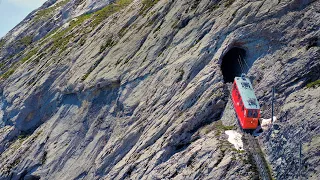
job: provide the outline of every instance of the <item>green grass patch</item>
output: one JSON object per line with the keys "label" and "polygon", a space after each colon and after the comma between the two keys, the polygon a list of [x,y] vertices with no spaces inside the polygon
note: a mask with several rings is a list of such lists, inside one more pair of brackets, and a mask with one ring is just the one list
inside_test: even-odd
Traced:
{"label": "green grass patch", "polygon": [[21,63],[23,63],[27,61],[29,61],[29,59],[30,59],[35,55],[36,55],[39,49],[37,48],[33,49],[32,49],[25,57],[21,59]]}
{"label": "green grass patch", "polygon": [[[105,7],[93,13],[84,14],[70,21],[70,23],[68,27],[64,29],[58,29],[51,32],[43,38],[44,40],[40,44],[43,45],[52,39],[52,44],[49,51],[57,51],[61,54],[63,52],[67,49],[69,44],[74,38],[82,33],[82,36],[86,37],[86,34],[90,32],[90,28],[94,28],[98,25],[109,16],[118,11],[129,5],[133,0],[117,0],[116,2]],[[104,51],[108,47],[109,47],[115,44],[112,40],[103,45],[100,50],[100,53]],[[77,30],[74,29],[84,24],[82,23],[90,19],[92,21],[85,26],[87,27],[82,27]],[[81,37],[80,42],[81,47],[85,43],[86,39]],[[57,8],[58,4],[51,8]],[[62,1],[59,5],[61,6]],[[66,3],[65,1],[62,2]]]}
{"label": "green grass patch", "polygon": [[39,10],[36,14],[33,20],[36,22],[37,22],[43,19],[44,20],[46,20],[50,18],[57,9],[67,4],[70,0],[66,0],[59,2],[52,6],[45,9]]}
{"label": "green grass patch", "polygon": [[33,37],[31,36],[26,36],[18,40],[18,43],[22,45],[26,46],[30,45],[33,41]]}
{"label": "green grass patch", "polygon": [[15,70],[12,68],[9,69],[9,70],[0,76],[0,79],[7,79],[13,74]]}
{"label": "green grass patch", "polygon": [[142,8],[140,9],[140,13],[141,15],[145,15],[149,9],[153,7],[153,6],[159,2],[159,0],[143,0],[142,3]]}
{"label": "green grass patch", "polygon": [[59,29],[60,28],[57,28],[51,31],[45,36],[41,39],[42,43],[41,41],[40,46],[43,46],[44,44],[44,43],[48,42],[48,37],[49,37],[56,33]]}
{"label": "green grass patch", "polygon": [[72,32],[72,30],[76,27],[80,26],[85,21],[91,17],[91,15],[90,14],[86,14],[81,16],[80,16],[76,19],[71,21],[69,25],[70,26],[65,29],[61,30],[55,30],[54,32],[50,33],[51,35],[48,35],[49,38],[52,35],[53,43],[51,50],[60,50],[60,53],[67,49],[67,47],[71,39],[73,39],[75,36],[75,32]]}
{"label": "green grass patch", "polygon": [[235,148],[232,148],[231,150],[240,154],[243,153],[245,153],[245,150],[239,150]]}
{"label": "green grass patch", "polygon": [[320,86],[320,79],[319,79],[315,81],[307,84],[306,87],[309,88],[315,88]]}
{"label": "green grass patch", "polygon": [[81,25],[83,22],[90,18],[92,14],[88,13],[89,14],[84,14],[78,17],[73,20],[70,21],[69,27],[66,27],[68,28],[62,30],[58,28],[54,30],[53,30],[49,33],[43,38],[42,37],[42,41],[40,45],[41,46],[42,46],[46,43],[51,39],[53,39],[55,48],[60,47],[59,45],[64,44],[66,44],[61,42],[66,41],[68,41],[64,39],[60,39],[63,37],[74,28]]}
{"label": "green grass patch", "polygon": [[115,3],[108,5],[100,10],[94,13],[94,18],[91,24],[92,27],[95,27],[100,24],[100,23],[111,15],[119,11],[129,5],[132,1],[133,0],[116,0]]}
{"label": "green grass patch", "polygon": [[213,123],[213,128],[211,128],[215,131],[215,135],[218,136],[219,136],[223,133],[228,130],[232,130],[236,128],[233,126],[227,126],[223,125],[222,121],[220,120],[217,121]]}
{"label": "green grass patch", "polygon": [[5,40],[1,39],[3,40],[0,40],[0,50],[5,44]]}
{"label": "green grass patch", "polygon": [[218,121],[215,125],[215,129],[226,131],[228,130],[232,130],[236,127],[232,126],[227,126],[223,125],[221,121]]}
{"label": "green grass patch", "polygon": [[19,141],[20,140],[23,140],[27,138],[28,136],[24,134],[22,134],[18,136]]}
{"label": "green grass patch", "polygon": [[5,65],[5,63],[0,63],[0,69],[2,69]]}

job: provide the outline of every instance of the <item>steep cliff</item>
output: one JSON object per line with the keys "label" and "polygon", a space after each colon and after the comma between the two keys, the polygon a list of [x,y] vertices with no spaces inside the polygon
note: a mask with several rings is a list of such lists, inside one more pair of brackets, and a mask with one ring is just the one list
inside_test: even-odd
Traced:
{"label": "steep cliff", "polygon": [[[270,118],[271,87],[276,86],[276,105],[275,114],[278,120],[258,138],[264,156],[275,179],[289,179],[298,178],[319,179],[319,155],[320,83],[319,36],[320,2],[312,0],[267,0],[263,1],[227,0],[118,0],[114,1],[68,0],[50,0],[39,9],[31,13],[27,18],[0,40],[1,79],[0,118],[0,179],[101,179],[236,179],[251,179],[258,178],[257,168],[246,151],[238,151],[227,140],[226,129],[235,129],[235,118],[223,118],[233,110],[226,107],[229,97],[229,90],[226,76],[233,72],[246,72],[251,79],[265,118]],[[240,55],[243,63],[234,60]],[[301,143],[302,151],[300,156],[299,147]]]}

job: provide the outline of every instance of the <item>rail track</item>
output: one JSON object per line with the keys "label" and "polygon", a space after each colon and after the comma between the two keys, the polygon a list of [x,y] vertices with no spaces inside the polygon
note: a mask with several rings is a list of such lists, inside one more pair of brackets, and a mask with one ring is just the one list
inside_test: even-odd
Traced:
{"label": "rail track", "polygon": [[[223,111],[229,111],[228,113],[224,113],[229,117],[222,117],[224,118],[233,121],[232,124],[236,124],[238,130],[243,136],[242,135],[242,139],[244,146],[244,150],[249,153],[249,160],[254,163],[257,169],[259,177],[259,179],[264,180],[273,180],[271,171],[268,167],[268,165],[258,142],[257,138],[252,135],[252,132],[248,132],[243,130],[240,125],[238,118],[235,111],[233,107],[233,102],[232,104],[231,96],[229,96],[228,100],[228,104],[226,105],[226,109]],[[229,93],[232,85],[228,85]]]}
{"label": "rail track", "polygon": [[236,121],[237,128],[242,135],[242,139],[244,147],[244,150],[249,153],[249,158],[251,162],[254,162],[256,167],[259,174],[259,179],[264,180],[271,180],[273,179],[270,171],[268,167],[267,162],[265,158],[258,142],[257,137],[254,137],[251,132],[244,131],[240,126],[238,119],[234,110],[230,105],[229,108],[231,109],[225,109],[233,112],[233,114],[230,119]]}
{"label": "rail track", "polygon": [[244,133],[243,136],[242,141],[243,139],[244,148],[250,155],[251,161],[254,162],[257,168],[259,175],[259,179],[264,180],[272,180],[272,177],[271,172],[270,172],[266,161],[261,150],[258,142],[257,139],[250,134],[246,133]]}

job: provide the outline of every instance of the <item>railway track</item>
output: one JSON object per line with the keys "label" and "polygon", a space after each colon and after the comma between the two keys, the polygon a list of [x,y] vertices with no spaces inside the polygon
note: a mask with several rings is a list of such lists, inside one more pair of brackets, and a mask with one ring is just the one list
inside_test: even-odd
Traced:
{"label": "railway track", "polygon": [[245,133],[244,132],[242,140],[243,140],[244,145],[244,149],[250,154],[251,161],[254,162],[257,168],[259,175],[259,179],[264,180],[272,180],[271,172],[269,172],[268,166],[266,161],[261,150],[258,142],[256,138],[254,138],[251,134]]}
{"label": "railway track", "polygon": [[[257,139],[250,133],[249,132],[245,132],[240,126],[236,113],[233,107],[233,102],[232,104],[231,96],[229,96],[227,105],[223,115],[224,116],[226,115],[226,117],[222,117],[224,119],[233,121],[235,122],[231,122],[228,124],[236,124],[238,130],[243,136],[242,135],[242,139],[244,146],[244,150],[248,152],[250,161],[254,163],[257,169],[259,177],[259,179],[264,180],[271,180],[273,179],[270,171],[268,167],[267,162],[264,157]],[[228,89],[230,90],[231,86],[229,85]],[[224,113],[227,112],[229,113]]]}
{"label": "railway track", "polygon": [[264,157],[263,153],[261,149],[257,139],[250,133],[252,132],[247,132],[243,130],[241,128],[239,123],[235,112],[232,106],[228,106],[232,108],[227,110],[229,110],[232,111],[234,115],[229,119],[234,119],[232,120],[236,121],[237,129],[241,132],[242,136],[243,146],[244,144],[244,150],[248,152],[250,161],[255,163],[255,165],[259,174],[259,179],[264,180],[272,180],[271,172],[270,172],[268,167],[267,162]]}

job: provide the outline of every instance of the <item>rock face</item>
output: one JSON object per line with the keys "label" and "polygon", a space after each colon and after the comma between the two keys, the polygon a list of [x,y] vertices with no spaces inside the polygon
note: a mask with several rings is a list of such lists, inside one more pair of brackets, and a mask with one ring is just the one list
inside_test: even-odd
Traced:
{"label": "rock face", "polygon": [[33,42],[38,40],[42,38],[50,32],[66,23],[71,19],[85,13],[89,13],[109,4],[111,2],[108,0],[86,0],[48,0],[43,6],[29,14],[26,18],[7,34],[3,39],[3,43],[0,43],[2,50],[0,53],[0,59],[5,60],[11,59],[15,55],[19,53],[23,50]]}
{"label": "rock face", "polygon": [[[224,131],[234,127],[235,118],[225,118],[230,114],[229,89],[225,83],[221,67],[224,56],[235,47],[243,49],[244,66],[230,65],[231,69],[241,70],[251,77],[265,119],[270,117],[271,87],[276,86],[276,107],[275,111],[278,121],[259,137],[260,144],[275,179],[291,179],[298,178],[319,179],[319,162],[320,88],[316,83],[320,76],[319,26],[320,12],[320,2],[312,0],[257,1],[165,0],[130,0],[104,1],[79,0],[61,1],[51,0],[32,13],[0,41],[1,78],[0,111],[0,179],[191,179],[251,179],[258,178],[257,170],[245,151],[238,151],[228,141]],[[298,148],[301,141],[301,157]]]}

